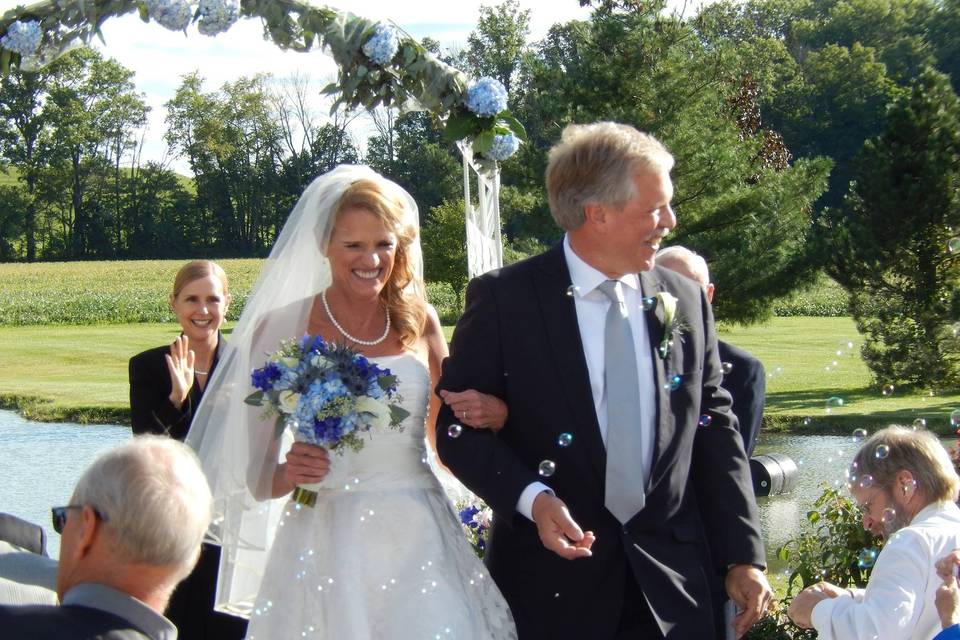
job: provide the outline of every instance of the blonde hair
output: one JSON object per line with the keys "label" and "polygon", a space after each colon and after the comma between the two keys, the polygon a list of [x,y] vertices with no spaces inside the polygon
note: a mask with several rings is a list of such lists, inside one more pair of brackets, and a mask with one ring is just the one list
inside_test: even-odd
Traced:
{"label": "blonde hair", "polygon": [[631,126],[612,122],[600,122],[587,125],[568,125],[563,131],[560,142],[550,150],[546,178],[550,209],[557,224],[567,232],[578,228],[584,223],[584,208],[586,204],[596,203],[619,207],[636,195],[633,177],[637,172],[666,173],[673,167],[674,159],[664,146],[650,134],[641,132]]}
{"label": "blonde hair", "polygon": [[179,269],[174,279],[172,294],[174,299],[178,297],[183,288],[192,282],[211,276],[216,277],[220,282],[222,286],[224,295],[229,297],[229,287],[227,277],[225,271],[215,262],[208,260],[195,260],[187,263]]}
{"label": "blonde hair", "polygon": [[927,431],[915,431],[899,426],[891,426],[877,432],[864,443],[857,453],[851,466],[851,480],[855,483],[857,479],[868,475],[873,478],[873,485],[892,490],[898,471],[909,470],[923,494],[930,502],[956,501],[960,481],[947,452],[934,435]]}
{"label": "blonde hair", "polygon": [[413,348],[422,334],[426,321],[425,288],[409,259],[409,248],[417,239],[417,229],[412,225],[404,224],[404,203],[398,199],[391,198],[378,181],[364,179],[356,181],[345,190],[338,203],[334,217],[334,225],[345,211],[358,208],[368,211],[381,220],[385,227],[397,236],[397,244],[392,274],[378,296],[390,314],[392,323],[399,334],[401,343],[407,348]]}

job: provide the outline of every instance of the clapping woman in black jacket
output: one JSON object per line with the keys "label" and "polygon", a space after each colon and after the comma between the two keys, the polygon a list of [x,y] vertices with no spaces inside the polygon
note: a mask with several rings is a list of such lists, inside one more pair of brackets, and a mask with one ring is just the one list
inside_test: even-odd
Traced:
{"label": "clapping woman in black jacket", "polygon": [[[131,420],[134,434],[165,434],[182,441],[186,435],[205,388],[216,367],[220,350],[224,345],[220,329],[231,301],[226,274],[220,266],[208,259],[188,262],[176,274],[170,300],[171,307],[181,327],[181,334],[169,345],[147,350],[131,358],[129,366]],[[212,611],[220,556],[219,547],[205,543],[197,566],[188,578],[182,582],[172,596],[166,615],[178,628],[182,640],[231,640],[243,638],[246,631],[246,620]]]}

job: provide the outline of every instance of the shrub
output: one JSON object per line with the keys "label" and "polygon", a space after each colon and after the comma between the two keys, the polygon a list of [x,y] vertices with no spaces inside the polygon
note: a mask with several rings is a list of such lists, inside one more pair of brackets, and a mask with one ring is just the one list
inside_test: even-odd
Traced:
{"label": "shrub", "polygon": [[817,582],[826,581],[843,588],[866,586],[876,557],[883,542],[862,528],[859,513],[852,501],[837,490],[827,487],[806,516],[811,528],[776,551],[778,558],[787,563],[788,571],[785,598],[744,636],[746,640],[804,640],[817,637],[815,631],[798,629],[785,615],[794,594]]}
{"label": "shrub", "polygon": [[459,296],[450,283],[446,282],[427,282],[426,286],[427,298],[430,304],[434,306],[443,324],[454,324],[462,313],[462,303]]}

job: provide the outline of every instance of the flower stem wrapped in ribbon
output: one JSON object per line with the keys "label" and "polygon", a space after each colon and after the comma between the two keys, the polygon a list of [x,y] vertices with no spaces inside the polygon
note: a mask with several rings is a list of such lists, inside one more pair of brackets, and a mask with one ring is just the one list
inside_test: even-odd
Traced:
{"label": "flower stem wrapped in ribbon", "polygon": [[[324,447],[341,456],[348,450],[359,451],[364,445],[363,435],[376,427],[402,428],[401,423],[410,413],[399,405],[402,399],[397,392],[397,378],[387,369],[383,369],[347,346],[327,343],[319,336],[306,335],[301,338],[284,341],[263,367],[252,371],[252,384],[257,390],[244,399],[247,404],[264,407],[268,415],[276,415],[275,437],[279,438],[285,428],[290,428],[296,440]],[[292,497],[299,503],[314,506],[317,496],[316,485],[297,487]]]}

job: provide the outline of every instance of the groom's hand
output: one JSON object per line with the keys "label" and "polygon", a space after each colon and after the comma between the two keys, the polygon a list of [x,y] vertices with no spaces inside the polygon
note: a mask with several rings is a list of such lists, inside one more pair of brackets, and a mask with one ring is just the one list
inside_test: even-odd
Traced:
{"label": "groom's hand", "polygon": [[540,539],[544,546],[564,558],[572,560],[577,558],[588,557],[592,555],[591,547],[595,540],[593,532],[583,532],[579,525],[573,520],[565,504],[558,498],[545,491],[538,494],[534,500],[532,507],[532,517],[537,526]]}
{"label": "groom's hand", "polygon": [[733,624],[737,639],[742,637],[749,629],[765,612],[773,597],[772,591],[764,573],[752,565],[734,565],[728,570],[725,581],[726,590],[730,598],[734,602],[739,613],[734,617]]}

